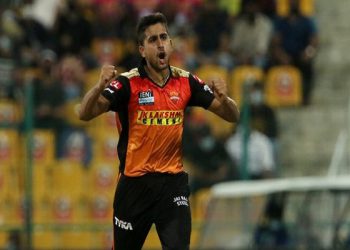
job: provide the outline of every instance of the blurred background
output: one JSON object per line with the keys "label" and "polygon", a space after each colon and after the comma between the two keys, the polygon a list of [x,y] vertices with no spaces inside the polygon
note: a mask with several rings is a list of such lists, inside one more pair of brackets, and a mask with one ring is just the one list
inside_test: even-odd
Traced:
{"label": "blurred background", "polygon": [[[279,185],[276,181],[299,177],[325,176],[334,177],[346,175],[348,171],[349,73],[350,56],[347,52],[350,38],[348,16],[350,5],[347,1],[307,0],[70,0],[0,0],[0,249],[110,249],[112,244],[112,205],[118,167],[117,149],[118,135],[114,113],[108,113],[88,123],[79,121],[74,110],[85,93],[97,82],[101,65],[106,63],[116,65],[120,73],[136,67],[140,59],[135,37],[135,27],[139,17],[159,10],[167,16],[175,50],[170,64],[190,71],[206,82],[219,77],[226,80],[230,97],[237,101],[241,111],[241,118],[238,124],[230,124],[201,109],[187,109],[184,133],[184,165],[190,175],[191,199],[193,222],[191,249],[310,249],[310,244],[318,249],[349,246],[348,227],[340,229],[341,222],[345,220],[349,206],[346,196],[348,188],[345,181],[341,191],[329,193],[337,182],[336,178],[328,185],[319,185],[309,179],[300,182],[297,198],[286,198],[286,194],[293,193],[292,185],[284,185],[282,189],[273,189]],[[336,228],[327,243],[323,235],[315,233],[321,227],[312,223],[331,217],[338,220],[327,220],[324,227]],[[158,237],[153,227],[145,243],[144,249],[160,249]],[[342,208],[310,218],[306,213],[320,210],[320,203]],[[248,188],[240,182],[264,191],[245,198],[244,192],[236,197],[235,191]],[[313,230],[309,238],[290,233],[298,224],[293,219],[303,223],[304,236]],[[300,212],[287,214],[288,223],[284,224],[282,210],[290,204]],[[213,192],[213,187],[228,181],[238,186],[221,186],[227,196]],[[240,224],[239,217],[249,223]],[[310,200],[310,192],[317,198]]]}

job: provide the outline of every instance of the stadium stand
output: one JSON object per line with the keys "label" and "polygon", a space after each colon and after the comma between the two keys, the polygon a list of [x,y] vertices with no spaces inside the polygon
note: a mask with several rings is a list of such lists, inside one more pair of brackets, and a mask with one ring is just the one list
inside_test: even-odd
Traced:
{"label": "stadium stand", "polygon": [[[2,74],[0,78],[0,230],[0,249],[4,248],[8,242],[9,228],[22,229],[25,221],[23,202],[25,191],[25,182],[30,164],[28,155],[30,151],[33,159],[33,249],[105,249],[111,247],[111,217],[114,189],[117,179],[118,168],[117,143],[119,138],[117,117],[110,112],[89,123],[85,123],[77,119],[76,111],[81,95],[91,88],[99,79],[99,67],[104,63],[111,63],[118,66],[118,72],[123,72],[130,68],[130,58],[136,58],[137,47],[129,46],[135,42],[129,29],[123,30],[124,25],[130,27],[138,16],[149,11],[158,11],[159,6],[144,5],[136,6],[136,1],[76,1],[62,0],[62,6],[52,13],[39,12],[47,18],[37,15],[31,1],[7,1],[9,5],[0,9],[1,22],[0,35],[0,72],[5,72],[7,59],[13,60],[16,66],[13,76]],[[198,23],[198,10],[203,8],[203,0],[179,1],[169,15],[170,32],[174,32],[175,51],[173,60],[176,66],[187,68],[204,81],[209,82],[211,78],[221,77],[227,82],[230,94],[240,105],[242,100],[242,85],[252,80],[260,80],[265,86],[267,103],[276,109],[292,106],[301,108],[301,91],[300,72],[290,66],[274,66],[267,70],[251,65],[238,66],[233,69],[218,65],[220,52],[225,51],[225,55],[234,56],[224,45],[225,35],[217,48],[212,48],[217,54],[210,55],[205,58],[198,56],[203,53],[198,48],[199,42],[193,29]],[[56,112],[64,118],[64,122],[59,129],[33,129],[33,144],[28,146],[25,116],[29,109],[23,102],[27,97],[25,87],[31,84],[36,88],[35,79],[42,79],[43,74],[48,74],[64,91],[64,104]],[[210,198],[210,189],[203,189],[191,197],[193,220],[192,249],[202,244],[202,225],[207,219],[206,209]],[[198,109],[193,109],[194,121],[204,119],[208,121],[215,136],[224,142],[234,127],[211,114]],[[67,71],[62,75],[62,63],[73,56],[83,69],[83,88],[81,93],[74,92],[80,83]],[[245,0],[220,1],[222,10],[229,6],[227,24],[230,29],[234,27],[234,21],[241,12]],[[92,41],[80,42],[84,45],[76,50],[72,50],[79,39],[70,35],[83,32],[74,25],[74,20],[82,20],[91,28]],[[314,17],[317,9],[314,0],[300,0],[299,4],[304,15]],[[57,18],[71,15],[69,4],[75,8],[78,18],[70,20],[72,25],[60,26],[62,30],[57,30]],[[144,249],[160,249],[160,242],[153,227],[145,243]],[[276,16],[286,16],[290,13],[289,0],[269,1],[276,3]],[[10,86],[3,81],[11,78],[14,82]],[[72,93],[78,95],[72,99],[68,98]],[[260,205],[260,200],[252,203]],[[244,201],[238,205],[244,207]],[[260,3],[269,2],[256,0]],[[38,125],[34,119],[33,125]],[[39,1],[32,1],[39,5]]]}

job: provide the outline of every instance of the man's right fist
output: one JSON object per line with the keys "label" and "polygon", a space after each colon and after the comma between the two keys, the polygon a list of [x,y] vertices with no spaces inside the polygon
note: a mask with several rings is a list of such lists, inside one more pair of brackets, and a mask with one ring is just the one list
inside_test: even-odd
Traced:
{"label": "man's right fist", "polygon": [[116,66],[110,65],[103,65],[101,69],[100,76],[99,85],[100,89],[105,89],[112,80],[116,77],[118,72],[117,71],[115,67]]}

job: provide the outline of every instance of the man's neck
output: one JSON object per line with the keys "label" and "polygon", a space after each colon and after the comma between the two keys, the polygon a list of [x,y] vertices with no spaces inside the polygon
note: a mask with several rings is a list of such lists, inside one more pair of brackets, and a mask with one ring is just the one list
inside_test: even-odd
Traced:
{"label": "man's neck", "polygon": [[163,86],[164,86],[168,79],[170,75],[170,70],[168,66],[166,69],[159,71],[157,71],[151,67],[146,64],[147,65],[144,65],[146,73],[147,73],[150,79],[158,85],[162,87]]}

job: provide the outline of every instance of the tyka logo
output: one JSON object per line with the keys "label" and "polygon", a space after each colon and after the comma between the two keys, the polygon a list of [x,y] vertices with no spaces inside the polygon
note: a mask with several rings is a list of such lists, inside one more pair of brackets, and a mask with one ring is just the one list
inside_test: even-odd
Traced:
{"label": "tyka logo", "polygon": [[115,221],[115,225],[120,228],[126,230],[133,230],[132,224],[130,222],[126,222],[121,220],[116,217],[114,217]]}
{"label": "tyka logo", "polygon": [[146,90],[148,91],[140,91],[138,94],[138,99],[139,105],[153,105],[154,103],[154,96],[152,91],[150,90]]}

